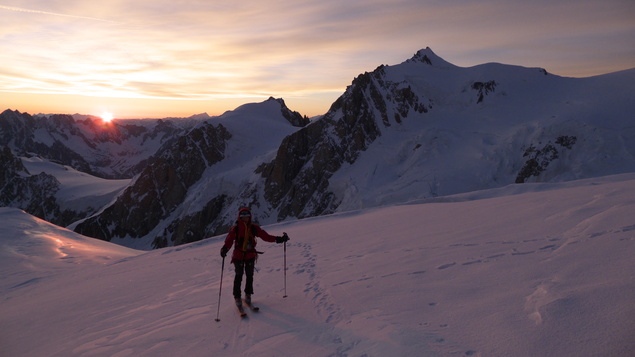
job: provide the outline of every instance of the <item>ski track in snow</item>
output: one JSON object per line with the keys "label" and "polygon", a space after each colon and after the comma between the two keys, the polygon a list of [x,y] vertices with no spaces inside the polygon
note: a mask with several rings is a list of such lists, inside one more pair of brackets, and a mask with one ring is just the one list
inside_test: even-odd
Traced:
{"label": "ski track in snow", "polygon": [[[520,241],[494,241],[486,242],[485,245],[498,246],[501,248],[494,248],[494,251],[501,251],[493,254],[484,256],[461,262],[453,262],[441,265],[435,268],[438,270],[442,270],[457,266],[466,266],[476,264],[484,264],[493,262],[497,260],[516,256],[520,256],[538,253],[547,253],[556,250],[560,245],[552,243],[562,240],[559,238],[541,238],[537,239]],[[465,251],[469,252],[470,248],[475,247],[476,250],[480,250],[481,244],[453,244],[450,247],[463,251],[457,255],[465,256]],[[511,244],[515,246],[510,248]]]}
{"label": "ski track in snow", "polygon": [[324,317],[324,322],[329,323],[336,321],[341,315],[340,308],[335,304],[325,288],[320,286],[320,279],[318,278],[315,270],[318,257],[312,253],[311,245],[308,243],[303,243],[298,247],[302,249],[300,256],[305,258],[305,263],[301,264],[294,273],[297,274],[308,274],[308,281],[304,284],[305,288],[303,292],[310,298],[316,311],[322,316]]}

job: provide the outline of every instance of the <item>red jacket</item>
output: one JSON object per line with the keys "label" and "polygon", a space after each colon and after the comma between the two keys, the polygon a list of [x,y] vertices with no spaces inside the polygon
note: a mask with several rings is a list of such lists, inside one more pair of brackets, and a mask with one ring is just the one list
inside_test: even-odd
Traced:
{"label": "red jacket", "polygon": [[[276,237],[269,234],[251,221],[245,222],[240,219],[237,221],[238,231],[238,235],[236,235],[236,226],[231,227],[225,241],[224,246],[228,251],[234,244],[234,250],[232,256],[232,263],[236,260],[248,260],[257,258],[256,247],[257,242],[255,238],[256,236],[268,242],[276,242]],[[248,240],[244,240],[246,236]]]}

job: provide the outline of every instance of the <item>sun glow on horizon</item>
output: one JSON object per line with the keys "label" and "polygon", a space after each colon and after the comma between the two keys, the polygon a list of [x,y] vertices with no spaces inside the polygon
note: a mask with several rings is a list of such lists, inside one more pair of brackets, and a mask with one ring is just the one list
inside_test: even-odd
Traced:
{"label": "sun glow on horizon", "polygon": [[108,112],[103,112],[100,117],[104,122],[108,123],[112,121],[114,117],[112,113]]}

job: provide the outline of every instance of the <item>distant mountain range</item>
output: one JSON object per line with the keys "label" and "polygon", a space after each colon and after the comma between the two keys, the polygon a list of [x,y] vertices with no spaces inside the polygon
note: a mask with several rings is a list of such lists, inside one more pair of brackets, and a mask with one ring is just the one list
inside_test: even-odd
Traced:
{"label": "distant mountain range", "polygon": [[426,48],[399,65],[383,65],[359,75],[324,115],[311,119],[287,108],[282,98],[247,104],[216,117],[200,115],[184,119],[102,121],[95,117],[63,115],[34,116],[9,109],[0,114],[0,205],[18,207],[37,216],[95,238],[144,249],[177,245],[228,232],[240,206],[250,206],[261,224],[453,194],[522,183],[566,181],[635,171],[635,69],[587,78],[564,78],[541,69],[491,63],[465,68],[448,63]]}

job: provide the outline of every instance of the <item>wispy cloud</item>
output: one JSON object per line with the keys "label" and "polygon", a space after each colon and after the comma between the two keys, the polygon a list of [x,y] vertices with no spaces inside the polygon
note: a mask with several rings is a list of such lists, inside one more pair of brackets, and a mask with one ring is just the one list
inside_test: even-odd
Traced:
{"label": "wispy cloud", "polygon": [[[296,108],[314,115],[323,113],[355,76],[383,64],[396,64],[406,59],[419,49],[429,46],[447,60],[461,66],[469,66],[487,62],[498,62],[545,68],[554,74],[582,76],[635,67],[635,3],[630,0],[565,0],[559,1],[485,0],[477,2],[464,0],[269,0],[214,1],[194,0],[175,1],[161,0],[112,0],[97,2],[74,0],[24,0],[19,7],[0,4],[0,12],[15,13],[0,20],[0,90],[29,93],[57,92],[109,97],[187,99],[201,101],[201,106],[227,102],[228,98],[281,96],[290,104],[312,102],[312,109]],[[205,110],[222,112],[229,107]]]}
{"label": "wispy cloud", "polygon": [[113,21],[94,17],[77,15],[68,14],[52,12],[37,10],[23,8],[3,5],[0,4],[0,9],[5,10],[19,12],[38,14],[56,16],[72,18],[106,22],[115,22]]}

